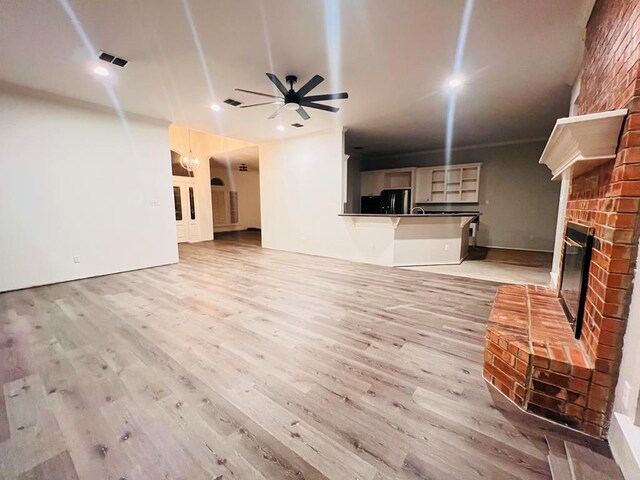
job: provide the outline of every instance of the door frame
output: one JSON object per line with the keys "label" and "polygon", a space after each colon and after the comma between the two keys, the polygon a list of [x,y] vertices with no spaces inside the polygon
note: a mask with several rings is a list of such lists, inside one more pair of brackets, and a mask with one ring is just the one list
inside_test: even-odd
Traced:
{"label": "door frame", "polygon": [[[187,242],[192,243],[202,241],[202,233],[201,222],[202,212],[200,212],[199,193],[196,178],[192,177],[172,176],[172,186],[180,188],[181,203],[182,211],[182,220],[176,220],[176,238],[178,243],[182,243]],[[191,219],[191,204],[189,196],[189,189],[193,189],[193,207],[195,219]],[[185,230],[181,240],[180,230],[181,228]]]}

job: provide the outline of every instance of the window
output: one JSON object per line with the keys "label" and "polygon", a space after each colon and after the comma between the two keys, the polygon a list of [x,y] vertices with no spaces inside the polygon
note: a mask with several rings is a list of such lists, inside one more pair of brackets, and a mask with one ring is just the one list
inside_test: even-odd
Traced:
{"label": "window", "polygon": [[180,188],[176,186],[173,187],[174,201],[175,215],[176,221],[181,221],[182,219],[182,212],[181,197]]}
{"label": "window", "polygon": [[189,194],[190,212],[190,216],[191,220],[195,220],[196,216],[195,209],[195,204],[194,191],[193,187],[189,187]]}
{"label": "window", "polygon": [[222,179],[218,177],[215,177],[211,179],[211,186],[223,186],[225,185],[223,180]]}

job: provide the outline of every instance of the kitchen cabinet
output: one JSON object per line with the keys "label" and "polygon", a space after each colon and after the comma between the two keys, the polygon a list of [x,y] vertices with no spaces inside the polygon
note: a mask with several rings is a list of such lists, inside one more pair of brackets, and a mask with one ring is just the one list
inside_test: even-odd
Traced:
{"label": "kitchen cabinet", "polygon": [[481,163],[418,168],[416,174],[415,203],[478,203],[479,193]]}
{"label": "kitchen cabinet", "polygon": [[399,169],[390,169],[370,171],[365,171],[361,172],[361,196],[376,195],[380,195],[381,190],[390,189],[410,189],[413,187],[415,168],[403,168]]}
{"label": "kitchen cabinet", "polygon": [[413,184],[413,179],[414,169],[395,169],[393,170],[388,170],[384,171],[384,189],[399,189],[412,188]]}
{"label": "kitchen cabinet", "polygon": [[380,195],[380,193],[384,188],[384,171],[362,171],[361,174],[361,190],[360,192],[361,196]]}

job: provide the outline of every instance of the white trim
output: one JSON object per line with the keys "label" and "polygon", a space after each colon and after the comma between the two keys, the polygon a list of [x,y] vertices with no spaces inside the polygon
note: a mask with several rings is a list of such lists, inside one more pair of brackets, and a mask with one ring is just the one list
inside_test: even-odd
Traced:
{"label": "white trim", "polygon": [[628,109],[619,110],[561,118],[557,120],[551,135],[538,163],[547,165],[553,176],[553,180],[560,180],[564,171],[571,171],[572,178],[616,157],[618,138]]}
{"label": "white trim", "polygon": [[614,458],[622,471],[625,479],[630,480],[640,478],[640,426],[634,425],[633,420],[629,417],[620,413],[613,413],[611,424],[608,434],[608,439]]}
{"label": "white trim", "polygon": [[512,250],[521,251],[537,252],[542,253],[553,253],[553,250],[539,249],[524,248],[514,247],[501,246],[483,245],[478,245],[477,247],[500,249]]}
{"label": "white trim", "polygon": [[551,276],[552,280],[551,286],[555,288],[558,286],[560,280],[561,258],[563,247],[563,242],[565,231],[565,227],[566,213],[570,187],[571,181],[571,170],[565,170],[562,174],[559,202],[554,245]]}
{"label": "white trim", "polygon": [[[548,140],[548,137],[544,136],[545,137],[533,137],[531,138],[508,141],[479,144],[465,145],[467,146],[452,147],[451,152],[480,149],[505,146],[542,142]],[[445,152],[446,148],[439,148],[437,149],[421,150],[405,153],[388,153],[369,155],[362,155],[366,158],[372,159],[389,158],[400,158],[432,153]]]}

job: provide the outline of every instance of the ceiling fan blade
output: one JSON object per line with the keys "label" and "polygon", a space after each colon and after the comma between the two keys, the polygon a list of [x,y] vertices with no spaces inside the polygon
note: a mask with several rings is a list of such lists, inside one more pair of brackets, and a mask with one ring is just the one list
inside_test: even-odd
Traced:
{"label": "ceiling fan blade", "polygon": [[289,92],[286,88],[274,73],[266,73],[266,75],[284,96],[285,95]]}
{"label": "ceiling fan blade", "polygon": [[274,113],[267,118],[269,119],[273,119],[277,117],[284,106],[284,104],[279,107],[278,107]]}
{"label": "ceiling fan blade", "polygon": [[296,92],[300,98],[301,97],[302,97],[308,93],[322,82],[325,80],[322,76],[316,74],[316,75],[303,86]]}
{"label": "ceiling fan blade", "polygon": [[327,94],[317,95],[304,97],[300,100],[303,102],[308,102],[321,101],[341,99],[348,99],[348,92],[343,92],[341,93]]}
{"label": "ceiling fan blade", "polygon": [[267,97],[272,98],[280,99],[282,98],[275,95],[274,95],[262,93],[248,90],[236,88],[235,90],[238,91],[251,94]]}
{"label": "ceiling fan blade", "polygon": [[330,106],[317,103],[310,102],[308,103],[304,103],[303,107],[313,108],[321,110],[329,111],[334,113],[339,111],[339,108],[337,107]]}
{"label": "ceiling fan blade", "polygon": [[307,112],[306,112],[302,106],[301,106],[295,111],[305,120],[311,119],[310,118],[310,117]]}
{"label": "ceiling fan blade", "polygon": [[240,108],[246,108],[258,106],[269,105],[282,103],[278,101],[274,101],[272,102],[268,102],[255,104],[245,105],[241,105]]}

